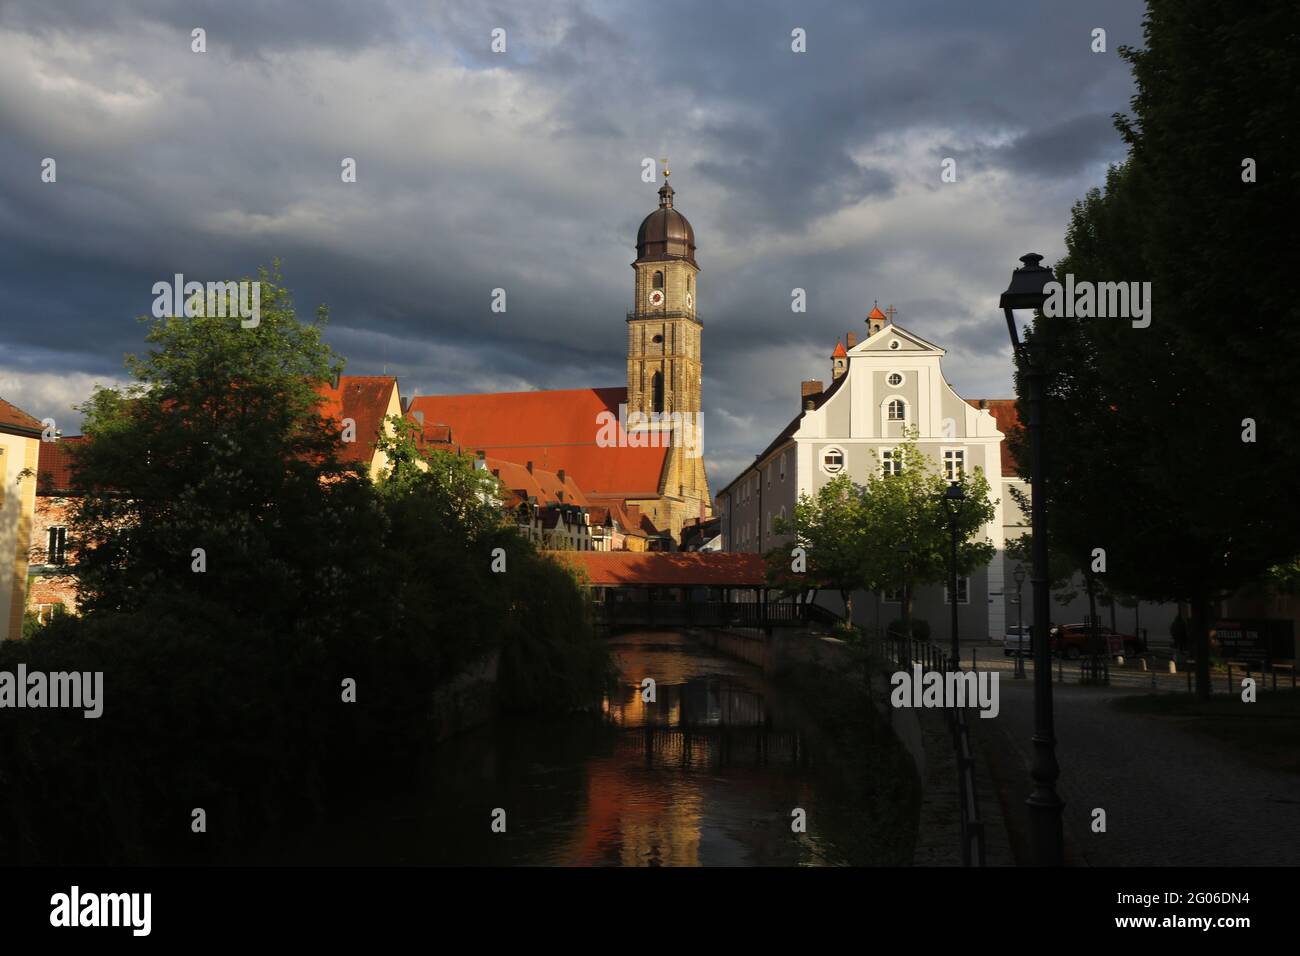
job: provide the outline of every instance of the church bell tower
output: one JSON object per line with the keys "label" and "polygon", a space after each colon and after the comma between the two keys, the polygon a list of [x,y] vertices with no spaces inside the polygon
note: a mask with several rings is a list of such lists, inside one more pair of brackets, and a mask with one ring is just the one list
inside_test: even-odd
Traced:
{"label": "church bell tower", "polygon": [[[670,171],[665,167],[658,207],[642,221],[637,238],[633,309],[627,313],[627,414],[630,434],[640,431],[654,433],[655,443],[669,446],[661,487],[662,499],[646,503],[659,524],[678,536],[684,523],[712,515],[712,506],[702,448],[701,398],[702,382],[701,341],[702,323],[697,314],[698,295],[695,235],[689,220],[674,208],[674,190],[669,181]],[[638,421],[652,423],[637,427]]]}
{"label": "church bell tower", "polygon": [[702,325],[696,311],[698,291],[696,283],[699,267],[695,260],[694,230],[687,219],[674,208],[674,189],[669,183],[669,170],[665,170],[663,186],[659,190],[659,208],[646,217],[638,231],[633,310],[628,313],[628,418],[634,413],[651,414],[689,413],[693,418],[700,412],[702,371],[700,350]]}

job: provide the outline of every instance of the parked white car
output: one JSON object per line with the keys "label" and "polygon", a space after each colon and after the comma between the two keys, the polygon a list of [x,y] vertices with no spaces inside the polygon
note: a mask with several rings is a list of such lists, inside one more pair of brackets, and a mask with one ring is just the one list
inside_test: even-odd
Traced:
{"label": "parked white car", "polygon": [[1032,632],[1032,625],[1025,624],[1022,635],[1020,625],[1008,625],[1004,637],[1004,656],[1031,656],[1032,652],[1031,636]]}

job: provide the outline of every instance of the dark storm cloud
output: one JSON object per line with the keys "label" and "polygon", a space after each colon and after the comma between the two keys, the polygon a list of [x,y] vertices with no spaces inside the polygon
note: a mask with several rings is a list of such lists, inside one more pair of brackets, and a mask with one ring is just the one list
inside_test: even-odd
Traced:
{"label": "dark storm cloud", "polygon": [[[149,310],[151,284],[178,271],[202,279],[243,276],[278,256],[303,316],[325,302],[333,314],[328,338],[357,373],[394,371],[408,393],[620,384],[636,225],[654,205],[656,185],[640,181],[642,157],[670,157],[681,210],[692,219],[700,248],[706,416],[715,485],[767,443],[796,410],[800,378],[829,378],[828,356],[838,336],[858,330],[873,299],[899,307],[899,321],[951,351],[946,373],[958,389],[1010,392],[994,301],[1017,257],[1031,247],[1055,259],[1071,205],[1120,153],[1109,114],[1126,109],[1132,84],[1115,48],[1138,40],[1139,8],[1122,0],[1089,5],[1021,3],[789,4],[738,2],[370,3],[30,2],[0,4],[0,394],[20,404],[69,405],[143,343],[136,316]],[[938,161],[957,157],[959,184],[940,186]],[[208,29],[209,55],[188,52],[192,27]],[[340,184],[341,157],[358,158],[359,183]],[[39,162],[57,156],[59,183],[40,183]],[[1106,27],[1110,53],[1090,53],[1090,30]],[[492,288],[509,293],[507,313],[488,312]],[[507,30],[507,55],[489,51],[491,30]],[[790,312],[793,287],[807,290],[808,312]],[[808,53],[790,52],[793,28],[806,29]]]}
{"label": "dark storm cloud", "polygon": [[1071,118],[1053,126],[1029,131],[1005,146],[981,152],[977,160],[986,165],[1001,166],[1013,171],[1041,177],[1063,178],[1073,176],[1093,165],[1122,159],[1125,150],[1111,114],[1088,114]]}
{"label": "dark storm cloud", "polygon": [[237,59],[267,55],[273,51],[309,47],[354,49],[392,38],[400,31],[397,4],[379,0],[358,3],[351,0],[313,0],[309,3],[238,3],[213,0],[62,0],[57,3],[11,2],[0,5],[0,25],[44,35],[56,34],[87,39],[97,33],[135,31],[152,24],[177,33],[188,48],[192,29],[204,28],[211,52],[221,51]]}

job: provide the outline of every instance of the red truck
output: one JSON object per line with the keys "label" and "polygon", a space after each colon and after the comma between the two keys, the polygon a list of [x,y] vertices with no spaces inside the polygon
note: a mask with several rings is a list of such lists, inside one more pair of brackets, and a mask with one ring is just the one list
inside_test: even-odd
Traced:
{"label": "red truck", "polygon": [[[1080,623],[1053,627],[1051,631],[1051,645],[1053,654],[1071,659],[1089,656],[1093,651],[1092,626]],[[1097,640],[1096,649],[1100,652],[1104,651],[1109,657],[1126,656],[1135,656],[1143,650],[1139,637],[1118,633],[1098,624],[1096,631]]]}

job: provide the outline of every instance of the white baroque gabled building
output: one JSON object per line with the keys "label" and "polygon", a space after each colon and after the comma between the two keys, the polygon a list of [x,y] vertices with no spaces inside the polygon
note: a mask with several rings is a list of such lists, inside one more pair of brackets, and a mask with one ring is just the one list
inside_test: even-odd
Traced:
{"label": "white baroque gabled building", "polygon": [[[799,413],[747,469],[717,495],[724,550],[762,552],[790,540],[773,532],[776,518],[790,515],[800,494],[813,495],[836,475],[844,474],[861,483],[874,470],[891,467],[890,456],[906,429],[917,428],[919,446],[944,473],[981,468],[997,501],[995,517],[982,531],[999,552],[991,564],[958,582],[959,630],[965,640],[1001,639],[1006,624],[1015,622],[1014,593],[1004,594],[1011,570],[1004,556],[1005,541],[1023,533],[1021,512],[1010,492],[1013,486],[1029,490],[1011,467],[1003,430],[1016,422],[1014,400],[963,400],[946,380],[941,367],[944,349],[889,321],[876,307],[867,318],[869,335],[860,342],[850,333],[847,349],[839,342],[832,356],[832,383],[824,389],[821,381],[802,382]],[[914,596],[914,616],[927,620],[936,639],[950,636],[950,610],[946,585],[919,586]],[[853,598],[858,623],[884,625],[902,615],[898,595],[861,593]],[[822,595],[818,599],[838,606],[838,595]],[[1028,584],[1023,595],[1029,604]]]}

